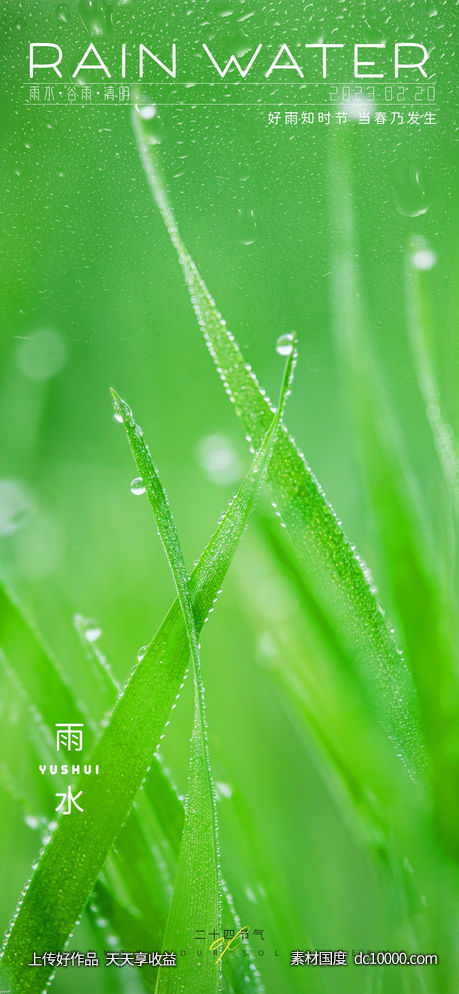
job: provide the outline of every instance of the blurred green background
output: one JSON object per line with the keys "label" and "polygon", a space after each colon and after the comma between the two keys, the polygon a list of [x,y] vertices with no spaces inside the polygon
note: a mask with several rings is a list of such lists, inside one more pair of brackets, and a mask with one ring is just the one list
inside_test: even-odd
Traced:
{"label": "blurred green background", "polygon": [[[194,80],[206,70],[196,54],[205,40],[222,56],[267,39],[274,53],[285,40],[300,62],[305,40],[420,40],[429,48],[437,92],[436,126],[363,126],[349,120],[344,138],[336,126],[268,124],[268,113],[287,99],[281,87],[270,87],[271,106],[228,107],[215,90],[215,106],[199,106],[202,88],[187,106],[159,106],[158,154],[184,241],[259,380],[274,398],[282,370],[274,347],[278,336],[295,328],[301,355],[286,422],[374,577],[384,604],[398,620],[375,515],[362,470],[336,332],[335,252],[350,210],[353,216],[358,287],[373,350],[421,497],[428,546],[438,549],[449,543],[438,462],[414,369],[407,316],[406,265],[416,243],[431,261],[423,278],[431,319],[432,351],[446,421],[457,425],[457,211],[455,205],[451,45],[453,10],[446,2],[317,4],[212,3],[150,4],[138,1],[45,3],[25,2],[3,4],[1,313],[0,432],[1,439],[0,514],[1,570],[84,699],[85,673],[72,621],[75,612],[96,620],[102,630],[101,643],[120,681],[128,677],[140,647],[150,640],[173,598],[172,583],[146,500],[129,492],[135,471],[121,430],[114,421],[109,387],[113,385],[131,404],[147,438],[171,500],[187,561],[196,560],[248,464],[247,444],[207,354],[166,229],[147,187],[127,107],[26,107],[28,42],[53,39],[79,58],[91,40],[108,54],[124,40],[144,41],[166,57],[174,38]],[[266,934],[254,947],[268,992],[451,992],[452,950],[436,918],[440,904],[453,924],[452,871],[445,856],[434,910],[419,932],[449,964],[442,981],[441,968],[411,972],[288,969],[289,949],[418,948],[407,921],[423,921],[424,908],[405,913],[398,881],[379,872],[337,798],[319,750],[282,678],[286,657],[321,661],[293,584],[281,573],[259,517],[252,521],[228,577],[223,596],[202,640],[212,763],[216,780],[229,786],[219,804],[223,867],[244,922]],[[1,789],[2,921],[6,929],[41,841],[7,790]],[[20,752],[31,725],[26,703],[5,676],[1,715],[5,758],[32,809],[37,771]],[[185,789],[191,714],[191,689],[187,685],[160,751],[181,791]],[[141,990],[132,969],[127,978],[84,971],[87,991]],[[55,991],[76,991],[81,981],[68,970],[55,981]],[[345,161],[350,185],[337,196],[333,176]],[[290,87],[286,109],[301,111],[301,90]],[[93,938],[76,933],[71,948],[92,948]],[[421,889],[429,905],[430,868]],[[261,99],[251,86],[246,100]]]}

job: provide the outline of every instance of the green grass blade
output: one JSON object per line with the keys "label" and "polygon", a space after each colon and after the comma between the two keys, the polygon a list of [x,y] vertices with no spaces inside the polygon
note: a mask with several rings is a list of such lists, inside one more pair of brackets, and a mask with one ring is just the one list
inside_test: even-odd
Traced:
{"label": "green grass blade", "polygon": [[433,353],[433,347],[435,338],[431,310],[428,297],[428,286],[429,274],[416,264],[416,258],[423,255],[429,262],[429,251],[424,248],[422,242],[412,237],[406,263],[406,286],[408,325],[412,350],[419,388],[425,407],[426,415],[429,422],[440,465],[442,469],[454,514],[457,520],[459,513],[459,446],[452,427],[447,421],[442,406]]}
{"label": "green grass blade", "polygon": [[[198,676],[195,669],[195,691],[194,724],[191,742],[189,784],[183,833],[173,897],[163,941],[163,950],[177,949],[180,939],[192,948],[196,924],[200,912],[205,921],[215,925],[220,935],[221,928],[220,873],[218,855],[218,831],[215,800],[202,709],[203,698],[202,691],[197,689]],[[206,947],[198,964],[189,959],[180,965],[179,972],[160,968],[156,989],[157,994],[175,994],[184,988],[192,994],[199,994],[203,990],[212,994],[218,992],[221,972],[210,950]]]}
{"label": "green grass blade", "polygon": [[[420,771],[424,762],[417,710],[416,693],[408,670],[394,640],[389,623],[375,593],[368,572],[354,550],[317,480],[288,432],[283,427],[267,475],[275,503],[292,539],[298,556],[308,572],[317,599],[323,603],[353,662],[356,676],[368,688],[377,716],[413,776]],[[207,344],[223,383],[254,447],[259,445],[272,416],[272,408],[254,373],[246,363],[233,336],[229,331],[181,238],[157,166],[157,154],[144,139],[141,117],[134,113],[134,124],[140,153],[148,181],[178,255],[192,303]]]}
{"label": "green grass blade", "polygon": [[[162,767],[160,759],[154,756],[143,785],[143,800],[149,803],[136,810],[132,809],[116,840],[116,846],[109,858],[115,862],[123,883],[123,889],[130,892],[138,915],[129,914],[115,894],[99,880],[87,908],[90,915],[93,900],[100,906],[99,895],[102,889],[104,896],[103,907],[99,907],[100,914],[110,922],[111,931],[119,937],[124,948],[160,948],[166,919],[166,908],[158,882],[158,871],[151,859],[155,857],[137,819],[140,814],[153,816],[174,857],[178,856],[184,821],[183,805]],[[103,711],[108,711],[115,704],[119,689],[110,665],[97,643],[86,638],[88,624],[78,615],[74,623],[91,666],[93,676],[90,697],[93,718],[95,698]],[[48,779],[39,777],[39,816],[15,783],[7,763],[0,762],[0,784],[20,807],[23,814],[32,823],[46,827],[49,821],[50,802],[54,797]],[[14,682],[34,717],[32,730],[42,731],[39,749],[32,740],[28,741],[31,764],[35,770],[43,758],[43,733],[54,743],[54,727],[48,725],[32,703],[26,688],[22,687],[14,667],[8,664],[0,649],[0,661],[4,666],[7,677]],[[251,965],[250,987],[247,987],[247,969],[237,957],[226,957],[223,970],[232,991],[243,981],[249,994],[264,994],[251,952],[248,946]],[[27,623],[20,608],[12,600],[13,608],[10,646],[26,632],[34,647],[34,659],[37,652],[46,659],[51,658],[44,648],[38,635]],[[227,918],[237,932],[241,926],[225,885],[224,902]],[[143,967],[140,977],[150,989],[155,987],[157,969]],[[60,701],[62,672],[56,661],[53,668],[55,698]],[[140,913],[150,930],[145,934]],[[72,690],[65,684],[62,692],[72,694]],[[48,759],[54,762],[52,747]],[[27,674],[21,671],[24,679]]]}
{"label": "green grass blade", "polygon": [[[130,950],[145,950],[156,948],[160,938],[150,922],[144,924],[132,911],[113,895],[112,891],[100,879],[96,885],[94,893],[94,901],[97,909],[97,913],[90,911],[90,918],[94,917],[94,925],[97,930],[97,918],[100,916],[110,922],[114,934],[120,939],[123,949]],[[146,989],[154,991],[156,980],[156,969],[145,965],[139,969],[139,976]]]}
{"label": "green grass blade", "polygon": [[[117,889],[113,880],[109,887],[99,877],[86,909],[87,915],[100,933],[96,918],[106,919],[109,932],[118,937],[124,949],[160,949],[166,920],[166,906],[162,902],[161,909],[154,902],[156,872],[152,872],[151,858],[156,852],[146,848],[145,834],[139,831],[138,817],[153,812],[159,827],[174,856],[178,855],[183,827],[184,815],[183,805],[165,772],[159,759],[154,758],[143,785],[143,793],[148,800],[150,811],[139,810],[139,798],[116,840],[115,850],[108,857],[121,876],[124,891],[129,890],[136,910],[130,910],[117,895]],[[0,760],[0,787],[20,810],[30,827],[47,829],[51,800],[54,796],[48,779],[39,777],[40,795],[35,805],[26,797],[8,763]],[[263,994],[263,990],[249,946],[250,983],[247,987],[247,962],[236,957],[226,957],[223,967],[228,987],[228,994],[239,989],[241,982],[249,994]],[[227,919],[237,933],[241,925],[227,889],[224,884],[224,905]],[[156,983],[157,969],[143,966],[139,975],[146,988],[152,990]],[[41,744],[39,749],[28,739],[28,749],[34,770],[44,758]],[[103,671],[111,676],[111,667],[105,658]],[[7,665],[6,670],[11,679],[16,679],[13,668]],[[21,688],[20,692],[27,699],[27,693]],[[116,687],[116,681],[111,677],[112,687]],[[3,659],[0,649],[0,664]],[[89,643],[91,651],[94,643]]]}
{"label": "green grass blade", "polygon": [[[34,650],[32,657],[13,666],[7,661],[0,648],[0,663],[15,689],[15,697],[20,695],[33,718],[25,744],[30,767],[34,772],[34,782],[39,764],[43,762],[55,763],[55,728],[51,719],[59,716],[58,707],[69,698],[77,715],[79,710],[72,696],[73,691],[65,682],[62,669],[43,646],[40,637],[27,623],[18,605],[8,598],[11,609],[10,626],[7,631],[10,650],[25,634],[28,646]],[[152,927],[156,923],[156,949],[161,940],[167,908],[167,889],[164,885],[161,864],[157,861],[140,820],[139,806],[131,811],[117,839],[116,852],[112,852],[110,859],[117,863],[124,887],[129,890],[136,906]],[[93,677],[88,695],[91,721],[95,728],[98,704],[104,712],[113,706],[118,695],[118,687],[108,663],[97,646],[85,637],[86,627],[79,618],[77,626],[85,652],[93,668]],[[46,718],[39,711],[30,695],[28,683],[21,683],[18,672],[24,682],[28,676],[27,666],[32,666],[36,658],[45,660],[51,671],[50,676],[53,689],[55,714],[49,709]],[[33,787],[42,813],[39,822],[24,802],[23,807],[31,824],[47,826],[52,815],[54,821],[55,789],[52,778],[40,776]],[[165,800],[165,775],[158,772],[160,761],[154,758],[145,785],[144,797],[139,798],[140,807],[144,810],[148,794],[161,789],[163,804],[171,814],[171,786],[167,795],[167,806]],[[34,686],[34,675],[32,671],[30,683]],[[116,893],[112,898],[116,906]],[[176,797],[176,805],[181,805]]]}
{"label": "green grass blade", "polygon": [[94,624],[78,613],[74,618],[74,626],[84,653],[90,667],[88,681],[92,687],[91,704],[94,715],[99,711],[103,713],[111,710],[121,689],[120,685],[114,675],[111,667],[99,645],[99,632],[96,639],[90,634]]}
{"label": "green grass blade", "polygon": [[[175,790],[165,772],[159,758],[154,756],[143,785],[143,791],[157,820],[164,836],[174,853],[178,852],[183,826],[183,806]],[[75,627],[85,654],[91,666],[92,676],[91,704],[93,708],[96,699],[101,713],[106,715],[113,709],[120,692],[120,687],[113,673],[112,667],[100,647],[98,640],[88,639],[86,635],[92,623],[77,614],[74,619]],[[94,691],[94,679],[98,686]]]}
{"label": "green grass blade", "polygon": [[[84,811],[76,817],[62,816],[26,889],[5,944],[0,973],[3,985],[21,993],[41,991],[48,975],[44,967],[39,975],[26,967],[34,950],[38,953],[46,949],[63,949],[80,916],[115,838],[124,822],[150,765],[168,716],[184,677],[189,653],[187,636],[180,606],[176,600],[141,661],[136,667],[89,760],[100,765],[99,777],[87,777],[81,787],[84,791]],[[274,419],[246,477],[191,575],[190,582],[196,629],[200,631],[219,592],[254,505],[276,438],[276,423]]]}
{"label": "green grass blade", "polygon": [[[137,812],[132,810],[116,841],[116,850],[110,858],[116,861],[124,885],[131,893],[137,908],[142,894],[146,895],[143,885],[144,881],[149,880],[149,893],[154,892],[158,882],[150,859],[145,860],[149,853],[145,851],[146,841],[137,824]],[[154,756],[143,785],[143,793],[174,856],[178,855],[184,820],[183,806],[165,772],[159,759]],[[91,665],[91,717],[95,718],[95,708],[107,712],[115,704],[119,689],[110,666],[96,641],[87,638],[88,625],[92,629],[94,625],[77,615],[75,624],[83,649]],[[52,658],[44,648],[38,635],[26,622],[22,612],[13,601],[9,601],[14,607],[9,631],[11,648],[26,633],[34,649],[33,660],[37,654],[46,661]],[[152,926],[156,921],[155,940],[143,946],[159,948],[162,940],[165,911],[162,919],[157,904],[152,904],[150,900],[140,902],[145,919]],[[119,936],[125,947],[142,946],[140,929],[137,941],[133,942],[134,917],[129,931],[120,931],[121,918],[111,921],[110,910],[119,907],[114,894],[102,916],[110,920],[113,931]],[[224,971],[228,982],[237,989],[238,983],[247,983],[247,969],[237,957],[227,957],[224,963]],[[49,820],[50,801],[54,796],[50,790],[48,780],[40,778],[42,821],[45,826]],[[65,693],[74,693],[67,685],[62,689],[60,682],[63,678],[59,664],[53,664],[53,697],[58,703]],[[249,946],[248,950],[251,965],[249,993],[263,991]],[[236,930],[241,926],[225,886],[224,897],[227,918]],[[39,720],[39,728],[48,735],[50,741],[54,742],[54,727],[46,725],[44,718],[33,705],[33,713]],[[31,749],[31,759],[34,769],[43,758],[42,747]],[[142,863],[140,879],[132,865],[132,853],[135,849]],[[6,765],[0,769],[0,780],[4,772],[5,788],[11,793],[11,779]],[[8,665],[4,660],[10,679],[18,680],[14,667]],[[149,984],[155,984],[156,969],[149,971]],[[32,708],[27,690],[21,687],[21,693]],[[18,667],[24,680],[28,675]],[[49,758],[53,762],[52,748]]]}
{"label": "green grass blade", "polygon": [[10,661],[14,659],[14,669],[16,676],[27,692],[44,721],[54,731],[55,722],[66,722],[73,723],[90,722],[90,718],[84,704],[77,700],[63,670],[55,660],[25,616],[23,609],[4,585],[0,581],[0,644],[6,656]]}
{"label": "green grass blade", "polygon": [[[154,514],[175,583],[184,621],[192,659],[194,678],[194,717],[191,747],[189,790],[185,812],[185,819],[173,898],[164,937],[163,949],[174,950],[180,941],[192,944],[197,912],[199,908],[208,922],[216,922],[219,933],[221,927],[220,874],[218,859],[218,831],[216,807],[205,723],[204,689],[201,672],[200,653],[187,571],[176,528],[167,497],[141,431],[133,421],[130,410],[123,400],[112,390],[118,410],[121,414],[134,458]],[[167,968],[159,970],[156,991],[161,994],[182,990],[185,979],[190,994],[198,994],[202,989],[215,994],[219,986],[220,970],[209,950],[205,950],[197,971],[196,964],[183,964],[179,974]]]}
{"label": "green grass blade", "polygon": [[[407,658],[417,687],[423,727],[431,758],[437,827],[450,847],[457,853],[459,849],[457,828],[459,813],[456,785],[458,774],[457,759],[445,743],[452,740],[457,723],[457,687],[453,616],[455,611],[440,566],[438,553],[422,512],[422,504],[412,478],[399,424],[393,413],[393,404],[387,395],[369,330],[357,261],[358,255],[347,146],[342,142],[336,144],[331,177],[333,226],[336,230],[332,268],[335,334],[351,403],[355,432],[377,526],[383,566]],[[429,366],[424,344],[418,343],[418,360],[427,379]]]}

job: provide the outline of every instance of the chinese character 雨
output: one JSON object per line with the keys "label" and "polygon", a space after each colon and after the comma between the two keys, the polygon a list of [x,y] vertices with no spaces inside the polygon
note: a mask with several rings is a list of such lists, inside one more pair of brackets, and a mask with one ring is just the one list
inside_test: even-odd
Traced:
{"label": "chinese character \u96e8", "polygon": [[57,733],[57,751],[59,751],[61,745],[70,752],[73,748],[77,751],[82,751],[82,730],[84,726],[83,724],[72,724],[56,723]]}

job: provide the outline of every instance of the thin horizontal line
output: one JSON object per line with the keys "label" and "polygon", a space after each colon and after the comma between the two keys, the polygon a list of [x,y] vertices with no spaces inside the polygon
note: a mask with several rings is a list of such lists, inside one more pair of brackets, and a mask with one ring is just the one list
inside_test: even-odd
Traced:
{"label": "thin horizontal line", "polygon": [[[354,82],[309,81],[299,80],[282,82],[254,81],[239,80],[235,81],[224,80],[218,81],[204,81],[198,82],[188,81],[146,81],[142,80],[131,82],[122,80],[114,83],[104,81],[85,83],[84,86],[95,86],[99,85],[114,86],[186,86],[190,88],[198,86],[269,86],[273,87],[284,86],[363,86],[431,86],[436,84],[427,82],[423,83],[415,83],[387,82],[381,81],[372,83],[368,82]],[[82,86],[78,83],[55,82],[49,83],[41,81],[31,81],[19,85],[24,86],[32,86],[36,85],[45,86]]]}
{"label": "thin horizontal line", "polygon": [[[277,103],[227,103],[229,102],[221,103],[214,102],[206,103],[198,103],[191,101],[187,103],[183,102],[175,102],[167,103],[158,101],[157,106],[180,107],[186,107],[190,108],[201,107],[288,107],[293,106],[292,104]],[[123,108],[135,106],[132,102],[101,101],[75,102],[71,101],[59,102],[31,101],[30,103],[26,102],[26,106],[36,106],[50,108],[60,106],[79,107],[103,106],[108,107],[119,107]],[[310,102],[300,103],[296,102],[294,106],[316,107],[320,107],[326,111],[330,111],[338,107],[338,104],[328,105],[321,103],[314,103]],[[415,107],[429,107],[436,108],[436,104],[430,103],[417,103]],[[387,107],[400,107],[400,104],[391,104],[385,103],[380,106]],[[406,111],[408,105],[402,105]],[[347,113],[344,109],[339,113]]]}

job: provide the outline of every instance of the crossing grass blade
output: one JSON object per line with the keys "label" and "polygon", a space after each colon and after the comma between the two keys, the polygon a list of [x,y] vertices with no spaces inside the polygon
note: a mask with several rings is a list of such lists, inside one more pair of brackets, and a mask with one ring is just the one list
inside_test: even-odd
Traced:
{"label": "crossing grass blade", "polygon": [[[417,699],[413,681],[392,634],[390,625],[373,587],[371,577],[347,537],[340,522],[301,452],[286,430],[282,427],[268,472],[268,478],[274,502],[292,539],[297,555],[308,574],[314,595],[327,612],[352,664],[356,680],[365,686],[375,714],[413,777],[421,773],[424,766],[424,748],[420,731]],[[160,172],[157,152],[146,140],[142,118],[134,111],[133,119],[139,150],[148,182],[177,253],[196,316],[219,375],[254,448],[260,443],[272,417],[272,408],[253,371],[246,363],[234,338],[228,329],[181,238]]]}
{"label": "crossing grass blade", "polygon": [[[175,854],[178,850],[183,827],[183,807],[173,786],[165,772],[159,757],[153,755],[149,769],[143,784],[143,791],[157,820],[161,832]],[[100,647],[97,640],[88,640],[87,633],[90,622],[80,615],[76,615],[74,623],[84,651],[91,666],[91,670],[94,678],[91,682],[91,704],[94,709],[96,701],[101,715],[110,713],[115,705],[120,692],[120,686],[115,678],[110,664]],[[97,684],[94,691],[94,680]]]}
{"label": "crossing grass blade", "polygon": [[[176,948],[179,942],[192,945],[197,916],[202,915],[205,922],[217,924],[217,933],[221,934],[221,883],[218,856],[218,829],[215,798],[206,731],[204,688],[201,671],[200,650],[187,571],[177,532],[167,498],[141,431],[134,422],[129,406],[112,390],[117,410],[121,415],[141,480],[155,515],[158,528],[172,572],[181,607],[192,659],[194,680],[194,714],[190,753],[189,789],[174,892],[163,943],[165,950]],[[169,968],[160,969],[156,988],[157,994],[174,994],[185,989],[191,994],[211,994],[219,989],[222,962],[207,948],[197,964],[185,962],[178,975]],[[277,413],[271,429],[274,434],[278,429],[291,379],[295,355],[294,343],[292,339]]]}
{"label": "crossing grass blade", "polygon": [[[189,788],[174,894],[164,938],[163,950],[175,950],[180,942],[188,944],[192,941],[196,918],[200,910],[207,922],[216,922],[219,933],[221,928],[220,869],[218,859],[218,831],[216,807],[205,723],[205,706],[199,644],[187,571],[176,528],[167,497],[141,431],[134,422],[129,408],[116,393],[112,391],[117,409],[121,414],[126,432],[142,483],[153,510],[176,587],[192,659],[194,682],[194,715],[191,749]],[[167,967],[159,969],[156,991],[161,994],[183,990],[186,972],[187,988],[191,994],[196,994],[203,989],[210,994],[218,992],[221,972],[208,948],[197,966],[193,963],[191,972],[185,963],[179,974]]]}
{"label": "crossing grass blade", "polygon": [[[89,920],[105,919],[111,933],[119,936],[123,949],[160,948],[167,914],[167,908],[158,875],[159,868],[154,863],[156,849],[151,849],[145,830],[153,815],[161,838],[170,848],[175,862],[178,856],[184,821],[183,805],[165,772],[159,758],[154,756],[143,785],[143,804],[137,799],[136,809],[131,810],[104,867],[104,874],[110,880],[110,887],[99,877],[86,910]],[[13,803],[19,807],[23,816],[31,826],[47,828],[51,801],[54,796],[46,779],[40,777],[38,783],[40,790],[36,808],[25,797],[8,764],[3,761],[0,765],[0,785]],[[90,660],[98,690],[105,689],[100,703],[106,712],[116,701],[118,688],[109,663],[96,642],[86,639],[87,623],[79,616],[74,620],[85,652]],[[243,961],[236,957],[226,957],[223,967],[229,994],[238,989],[242,982],[247,988],[246,971]],[[38,634],[23,618],[20,608],[16,605],[15,616],[19,623],[19,636],[25,626],[37,652],[46,653]],[[237,932],[241,926],[228,890],[224,885],[224,906],[227,918]],[[263,994],[263,988],[249,948],[251,965],[249,994]],[[147,989],[155,990],[157,970],[144,964],[139,977]],[[28,743],[28,752],[35,770],[43,757],[43,740],[38,748],[32,740]],[[111,864],[116,865],[116,877],[121,876],[122,890],[130,892],[133,910],[125,907],[118,891]],[[9,677],[17,681],[14,669],[4,658],[0,649],[0,661]],[[52,736],[55,729],[46,727],[43,717],[33,708],[40,721],[40,728]],[[94,711],[94,683],[87,690]],[[27,689],[22,687],[19,691],[27,702]],[[60,668],[56,662],[56,681],[60,680]],[[58,684],[54,689],[59,696]]]}
{"label": "crossing grass blade", "polygon": [[[168,716],[184,677],[188,658],[188,640],[180,606],[176,600],[141,661],[136,667],[116,705],[110,719],[90,757],[91,763],[99,765],[99,776],[87,777],[77,789],[84,789],[84,811],[76,817],[62,816],[42,853],[6,936],[0,971],[2,985],[22,994],[41,991],[52,969],[44,966],[39,973],[26,967],[33,953],[49,949],[64,949],[83,910],[115,838],[126,820],[135,797],[146,776]],[[246,476],[190,577],[190,587],[196,628],[199,632],[221,587],[254,505],[277,437],[278,418],[274,418]]]}
{"label": "crossing grass blade", "polygon": [[[4,591],[3,635],[11,653],[18,644],[18,640],[25,639],[29,655],[16,663],[18,652],[14,651],[14,665],[7,660],[0,647],[0,665],[15,686],[14,698],[20,695],[33,718],[30,735],[26,740],[28,765],[35,773],[40,763],[48,761],[55,762],[55,720],[62,717],[59,709],[64,703],[71,708],[70,714],[91,724],[84,729],[85,744],[91,728],[96,728],[98,691],[104,690],[101,699],[102,711],[111,708],[117,700],[118,688],[110,667],[97,646],[85,637],[86,627],[79,618],[77,624],[85,651],[93,666],[93,680],[88,687],[87,702],[77,706],[71,686],[66,682],[60,664],[44,646],[41,638],[32,625],[25,619],[21,608],[11,595]],[[117,838],[116,853],[112,849],[109,859],[117,863],[124,888],[131,892],[134,907],[140,910],[150,929],[150,947],[154,939],[157,947],[161,940],[167,909],[166,891],[163,884],[161,868],[147,840],[144,829],[144,811],[138,808],[131,811]],[[4,764],[0,771],[0,776],[11,797],[16,800],[28,825],[48,831],[50,812],[54,813],[55,797],[52,778],[39,776],[34,787],[40,811],[38,816],[15,785],[15,781],[8,766]],[[171,814],[171,796],[173,790],[161,768],[159,760],[154,758],[145,785],[143,801],[161,796],[163,807]],[[34,687],[33,665],[37,659],[49,668],[53,695],[45,716],[39,711],[28,687]],[[151,980],[149,968],[144,968],[141,975],[143,980]],[[112,908],[118,908],[116,893],[112,893]],[[116,932],[117,923],[108,917],[112,930]],[[172,833],[177,819],[170,818]],[[8,626],[5,621],[7,608],[9,612]],[[182,807],[175,794],[176,806]],[[139,945],[140,937],[134,945]]]}

